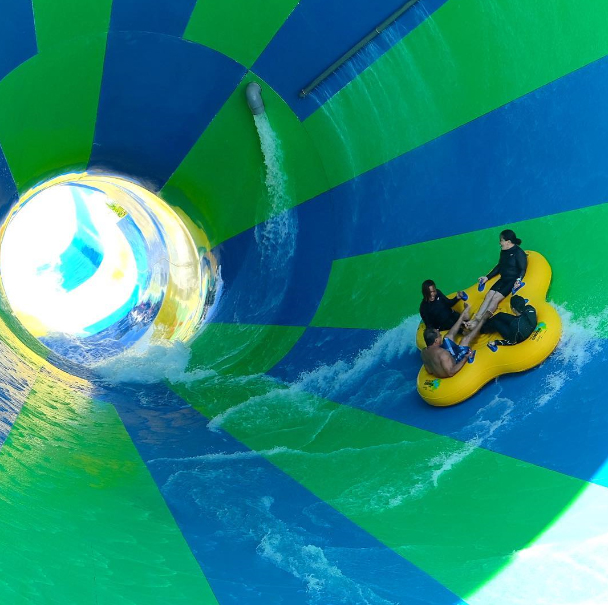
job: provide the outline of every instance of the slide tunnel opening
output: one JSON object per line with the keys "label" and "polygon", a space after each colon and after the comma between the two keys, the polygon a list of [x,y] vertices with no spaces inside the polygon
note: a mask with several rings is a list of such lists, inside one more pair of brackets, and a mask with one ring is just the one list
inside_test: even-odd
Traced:
{"label": "slide tunnel opening", "polygon": [[[602,262],[608,213],[605,150],[608,116],[602,102],[608,80],[608,4],[456,0],[365,2],[167,2],[34,0],[2,3],[0,12],[0,197],[0,513],[2,602],[293,605],[343,604],[530,605],[608,604],[608,461],[605,368],[608,352],[608,307]],[[416,379],[422,364],[415,340],[423,280],[431,278],[445,295],[469,287],[496,264],[498,234],[507,227],[549,262],[553,279],[546,299],[563,318],[563,341],[541,366],[495,379],[462,404],[438,409],[418,396]],[[383,30],[302,99],[302,87],[376,30]],[[43,327],[30,318],[9,287],[11,270]],[[87,305],[71,299],[100,280]],[[37,216],[23,238],[17,227],[30,211]],[[44,317],[54,300],[64,316]],[[64,197],[45,201],[45,189]],[[479,360],[462,371],[479,373]]]}
{"label": "slide tunnel opening", "polygon": [[92,366],[129,350],[144,353],[148,346],[163,341],[188,341],[199,329],[214,297],[216,263],[209,253],[200,254],[186,226],[164,201],[137,183],[113,175],[81,173],[60,176],[38,185],[22,196],[11,212],[2,228],[0,246],[0,273],[3,293],[15,316],[29,332],[57,355],[84,366]]}

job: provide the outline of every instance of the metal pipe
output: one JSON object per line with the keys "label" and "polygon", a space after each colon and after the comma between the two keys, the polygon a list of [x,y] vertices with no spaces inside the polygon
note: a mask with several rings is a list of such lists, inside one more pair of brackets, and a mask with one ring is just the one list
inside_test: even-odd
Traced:
{"label": "metal pipe", "polygon": [[410,8],[420,0],[410,0],[379,25],[356,45],[343,55],[329,67],[318,77],[301,91],[299,95],[302,99],[355,54],[395,21]]}
{"label": "metal pipe", "polygon": [[261,88],[259,84],[255,82],[251,82],[247,84],[245,92],[248,104],[249,107],[253,115],[257,115],[265,113],[265,108],[264,103],[262,99],[261,92]]}

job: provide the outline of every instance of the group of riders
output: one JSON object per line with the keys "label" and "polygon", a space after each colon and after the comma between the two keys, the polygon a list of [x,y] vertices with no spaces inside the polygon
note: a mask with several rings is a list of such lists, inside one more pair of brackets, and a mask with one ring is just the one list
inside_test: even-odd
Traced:
{"label": "group of riders", "polygon": [[[520,247],[521,241],[511,229],[501,231],[499,241],[501,250],[498,264],[487,274],[479,278],[479,290],[483,289],[487,281],[498,275],[500,276],[487,293],[480,307],[472,318],[470,306],[465,301],[463,312],[457,313],[453,308],[459,300],[467,300],[468,296],[462,290],[450,299],[440,291],[432,280],[425,280],[422,285],[423,300],[420,306],[420,315],[425,325],[424,336],[426,347],[421,353],[424,364],[428,372],[440,378],[451,377],[461,370],[465,363],[473,360],[474,352],[469,345],[481,333],[499,333],[503,339],[490,341],[487,346],[495,353],[499,346],[508,346],[518,344],[530,336],[537,326],[536,310],[523,298],[515,293],[522,285],[527,266],[527,256]],[[495,312],[501,301],[511,293],[511,313]],[[458,334],[463,334],[459,344],[454,341]],[[447,334],[443,336],[441,332],[446,330]]]}

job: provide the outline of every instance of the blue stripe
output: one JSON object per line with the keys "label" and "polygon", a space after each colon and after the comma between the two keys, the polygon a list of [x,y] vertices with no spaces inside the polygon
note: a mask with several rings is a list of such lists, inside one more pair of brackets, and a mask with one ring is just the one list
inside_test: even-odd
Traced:
{"label": "blue stripe", "polygon": [[320,580],[314,594],[320,603],[359,603],[362,595],[369,602],[387,601],[417,605],[462,603],[458,598],[433,579],[362,530],[260,456],[245,448],[223,431],[212,432],[207,427],[207,420],[173,393],[160,386],[125,388],[101,394],[101,398],[114,404],[129,434],[151,473],[220,603],[245,603],[249,605],[281,603],[309,605],[312,594],[306,590],[308,581]]}
{"label": "blue stripe", "polygon": [[9,167],[5,156],[0,148],[0,221],[3,221],[6,217],[11,207],[17,202],[19,195],[15,181]]}
{"label": "blue stripe", "polygon": [[163,35],[143,33],[109,33],[94,144],[89,166],[134,176],[153,190],[159,190],[184,158],[244,75],[245,68],[221,54],[199,45]]}
{"label": "blue stripe", "polygon": [[[284,250],[271,260],[265,257],[256,240],[254,228],[240,234],[214,249],[214,253],[220,262],[224,287],[220,306],[213,322],[235,322],[263,324],[307,325],[315,314],[323,293],[331,267],[332,257],[331,249],[333,220],[322,211],[329,210],[328,206],[319,209],[321,213],[300,213],[297,209],[297,229],[293,257],[289,257],[288,250]],[[286,248],[292,241],[288,239],[285,243]]]}
{"label": "blue stripe", "polygon": [[21,0],[3,0],[0,4],[0,79],[4,78],[9,72],[25,61],[38,53],[32,2]]}
{"label": "blue stripe", "polygon": [[369,348],[382,332],[373,330],[321,328],[309,327],[284,358],[268,372],[269,375],[285,382],[296,382],[302,373],[306,374],[324,366],[332,366],[337,363],[351,364],[361,351]]}
{"label": "blue stripe", "polygon": [[196,4],[196,0],[113,0],[110,31],[141,31],[166,34],[181,37],[187,25]]}
{"label": "blue stripe", "polygon": [[[401,400],[401,411],[396,407],[389,412],[393,416],[401,415],[401,421],[464,441],[479,438],[481,447],[588,481],[594,481],[608,487],[608,478],[604,473],[600,478],[595,475],[608,459],[606,438],[608,423],[604,408],[605,395],[602,387],[605,376],[605,361],[608,350],[608,343],[601,341],[599,352],[589,353],[589,361],[581,374],[571,361],[562,361],[555,354],[540,367],[523,374],[506,376],[486,387],[474,397],[463,404],[445,410],[445,414],[438,415],[427,405],[412,405],[412,401]],[[416,355],[412,366],[420,367]],[[555,395],[549,396],[557,388]]]}
{"label": "blue stripe", "polygon": [[[316,93],[302,100],[299,96],[300,91],[404,4],[406,0],[385,0],[381,3],[375,3],[368,0],[302,0],[256,62],[252,69],[280,94],[299,118],[304,119],[382,55],[448,0],[421,0],[397,20],[388,30],[350,60],[346,66],[328,80]],[[310,27],[314,23],[314,32]]]}
{"label": "blue stripe", "polygon": [[[600,100],[608,97],[608,57],[598,61],[327,192],[293,209],[299,229],[294,259],[289,260],[298,271],[290,286],[290,303],[264,312],[263,323],[281,323],[287,325],[306,325],[314,313],[323,294],[333,260],[432,240],[604,203],[608,198],[608,175],[604,152],[608,134],[608,114]],[[250,306],[249,289],[255,289],[255,283],[272,283],[271,266],[252,262],[255,237],[251,230],[224,243],[219,250],[230,263],[223,266],[228,296],[218,314],[218,321],[258,322]],[[247,267],[238,265],[242,254],[247,254]]]}
{"label": "blue stripe", "polygon": [[335,226],[351,223],[352,233],[341,235],[337,242],[337,257],[346,257],[441,238],[607,202],[608,172],[605,167],[604,149],[608,134],[608,114],[599,100],[608,95],[608,59],[604,59],[569,75],[375,169],[333,190],[326,198],[334,207]]}
{"label": "blue stripe", "polygon": [[[301,373],[313,371],[312,375],[301,377],[299,387],[313,394],[418,428],[465,442],[471,440],[480,447],[584,480],[608,486],[608,452],[606,446],[608,419],[604,409],[605,391],[603,387],[608,341],[592,341],[566,359],[554,354],[542,365],[528,372],[504,376],[482,388],[476,395],[459,405],[440,409],[427,405],[416,392],[416,378],[421,365],[420,353],[410,352],[411,344],[402,342],[413,335],[399,328],[389,332],[372,334],[364,330],[351,330],[347,340],[342,329],[307,329],[302,341],[270,374],[288,382],[297,382]],[[324,363],[315,368],[306,354],[320,349]],[[573,359],[579,360],[582,354],[589,359],[581,370]],[[581,348],[583,344],[574,342],[572,346]],[[359,356],[363,361],[357,364],[354,360]],[[361,343],[361,350],[356,350],[357,341]]]}

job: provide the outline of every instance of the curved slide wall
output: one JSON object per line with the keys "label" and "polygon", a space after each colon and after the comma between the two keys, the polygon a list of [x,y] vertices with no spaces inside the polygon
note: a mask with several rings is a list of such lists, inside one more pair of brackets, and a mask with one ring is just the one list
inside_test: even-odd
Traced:
{"label": "curved slide wall", "polygon": [[[223,288],[210,322],[191,345],[188,371],[153,384],[104,384],[75,377],[46,361],[49,352],[25,334],[4,304],[0,348],[0,598],[6,603],[318,603],[423,604],[606,603],[608,492],[605,397],[606,279],[603,269],[608,220],[607,109],[608,6],[597,0],[578,6],[562,0],[422,0],[305,100],[297,93],[338,57],[401,5],[401,1],[275,0],[271,2],[170,0],[11,0],[0,5],[0,203],[5,215],[20,193],[47,178],[72,171],[104,171],[138,180],[166,200],[185,221],[202,253],[212,247],[222,266]],[[554,269],[549,297],[565,320],[564,338],[555,354],[540,368],[493,382],[464,404],[447,409],[429,408],[415,393],[415,378],[421,361],[413,345],[420,281],[432,276],[446,293],[470,284],[496,262],[498,232],[513,227],[528,248],[542,251]],[[244,87],[254,79],[263,87],[274,166],[265,165],[258,131],[244,100]]]}

